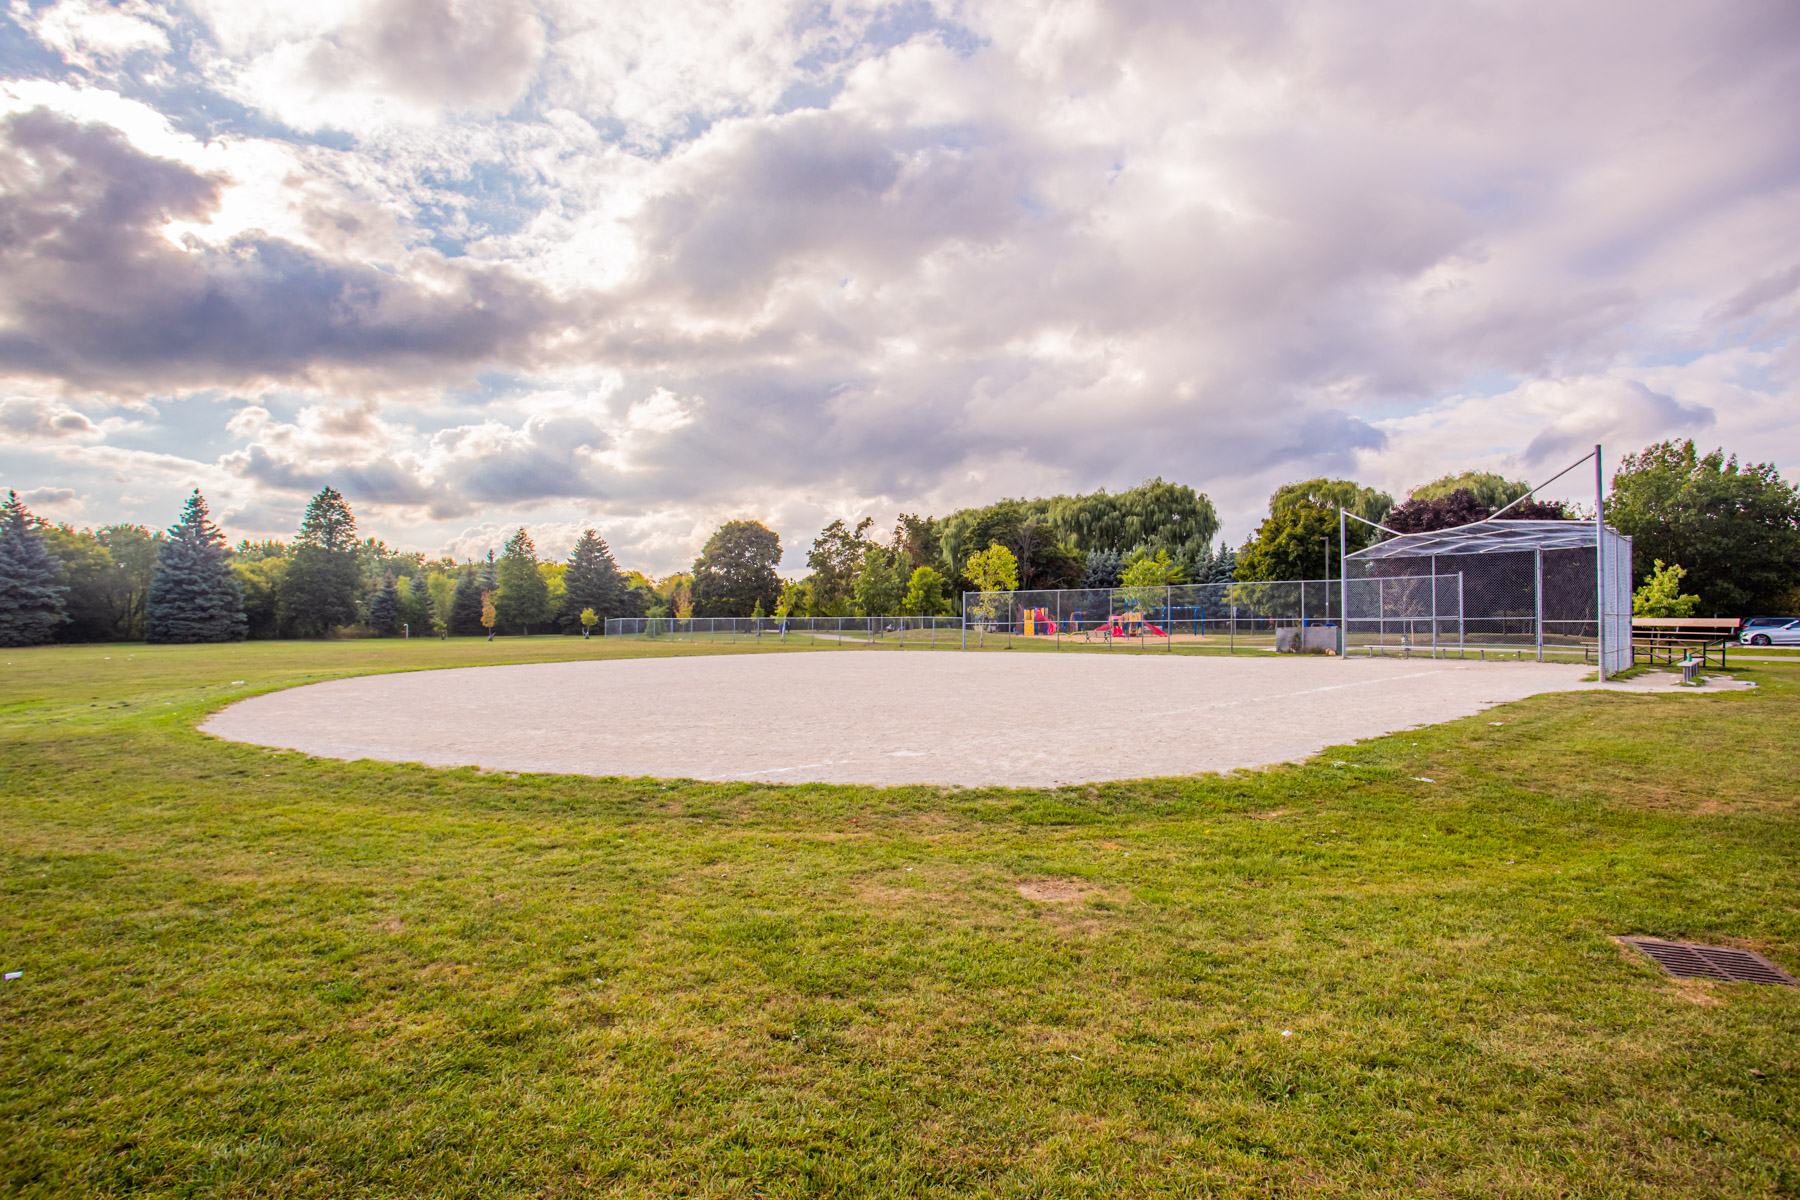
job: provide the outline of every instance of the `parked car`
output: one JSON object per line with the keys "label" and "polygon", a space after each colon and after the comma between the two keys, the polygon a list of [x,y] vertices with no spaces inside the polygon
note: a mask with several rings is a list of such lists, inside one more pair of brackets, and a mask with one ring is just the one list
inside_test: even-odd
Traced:
{"label": "parked car", "polygon": [[1756,618],[1746,622],[1740,634],[1740,644],[1760,646],[1781,645],[1800,645],[1800,619],[1784,619]]}

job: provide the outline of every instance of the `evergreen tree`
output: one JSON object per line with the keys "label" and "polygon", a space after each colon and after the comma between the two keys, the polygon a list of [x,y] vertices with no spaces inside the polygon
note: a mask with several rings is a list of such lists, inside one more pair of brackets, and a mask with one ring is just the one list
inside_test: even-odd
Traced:
{"label": "evergreen tree", "polygon": [[1236,551],[1222,539],[1217,551],[1210,554],[1204,563],[1197,565],[1191,576],[1192,582],[1206,584],[1222,584],[1235,582],[1238,563]]}
{"label": "evergreen tree", "polygon": [[560,628],[566,633],[582,627],[581,613],[590,608],[602,623],[605,619],[639,615],[638,597],[628,589],[604,539],[592,528],[584,531],[572,552],[564,578],[564,596],[557,620]]}
{"label": "evergreen tree", "polygon": [[498,591],[494,598],[497,622],[502,627],[528,634],[530,625],[547,619],[549,597],[548,584],[539,571],[533,541],[522,526],[507,542],[497,568]]}
{"label": "evergreen tree", "polygon": [[350,508],[340,493],[327,486],[309,502],[281,587],[277,605],[281,627],[288,636],[317,637],[356,620],[356,598],[361,589],[360,549]]}
{"label": "evergreen tree", "polygon": [[458,580],[452,602],[448,632],[453,636],[476,636],[488,633],[481,622],[484,593],[491,593],[498,588],[497,570],[493,552],[490,550],[486,561],[478,566],[473,564],[463,570]]}
{"label": "evergreen tree", "polygon": [[230,550],[219,530],[210,520],[205,502],[197,488],[184,506],[180,521],[169,529],[160,551],[148,598],[146,641],[153,643],[193,643],[243,640],[248,626],[240,581],[230,564]]}
{"label": "evergreen tree", "polygon": [[393,636],[398,633],[400,618],[400,598],[397,583],[393,574],[385,576],[383,585],[370,600],[368,611],[368,623],[371,629],[381,636]]}
{"label": "evergreen tree", "polygon": [[52,630],[64,619],[66,588],[59,583],[59,563],[46,547],[33,518],[15,493],[9,491],[9,499],[0,509],[0,646],[12,647],[34,645],[50,641]]}

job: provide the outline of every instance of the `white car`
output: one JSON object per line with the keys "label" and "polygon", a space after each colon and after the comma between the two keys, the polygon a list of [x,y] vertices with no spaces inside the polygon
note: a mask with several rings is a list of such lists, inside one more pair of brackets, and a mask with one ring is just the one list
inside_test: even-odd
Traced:
{"label": "white car", "polygon": [[1800,646],[1800,619],[1795,619],[1752,626],[1744,629],[1740,635],[1740,644],[1760,646],[1781,645],[1791,645]]}

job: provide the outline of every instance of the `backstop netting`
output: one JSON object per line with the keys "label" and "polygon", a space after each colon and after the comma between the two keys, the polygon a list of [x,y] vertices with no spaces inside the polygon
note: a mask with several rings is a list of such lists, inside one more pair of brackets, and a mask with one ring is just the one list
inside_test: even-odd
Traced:
{"label": "backstop netting", "polygon": [[1543,653],[1594,653],[1609,674],[1631,666],[1631,539],[1606,528],[1597,553],[1595,525],[1588,521],[1501,520],[1480,522],[1452,529],[1393,537],[1348,556],[1344,562],[1348,579],[1395,587],[1408,579],[1453,576],[1461,580],[1462,635],[1466,646]]}

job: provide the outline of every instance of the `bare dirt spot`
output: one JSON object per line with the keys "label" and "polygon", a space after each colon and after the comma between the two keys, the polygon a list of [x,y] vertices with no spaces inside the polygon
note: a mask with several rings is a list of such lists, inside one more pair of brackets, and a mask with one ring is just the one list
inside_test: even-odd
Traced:
{"label": "bare dirt spot", "polygon": [[1252,820],[1274,820],[1290,814],[1292,809],[1284,807],[1262,812],[1245,814]]}
{"label": "bare dirt spot", "polygon": [[391,917],[383,921],[376,923],[375,929],[392,934],[397,934],[403,931],[404,923],[399,917]]}
{"label": "bare dirt spot", "polygon": [[[1225,771],[1304,759],[1324,748],[1464,716],[1537,693],[1592,689],[1579,665],[1430,660],[1113,655],[1093,653],[1006,655],[869,651],[669,657],[500,666],[373,675],[296,687],[241,700],[211,716],[201,728],[217,737],[327,757],[470,767],[505,779],[522,772],[762,783],[1047,787]],[[944,696],[1019,697],[1004,721],[970,721],[965,706],[943,703]],[[806,696],[818,720],[768,722],[770,697]],[[629,700],[641,694],[674,697],[648,722]],[[1145,737],[1144,728],[1181,728],[1181,737]],[[1070,736],[1070,714],[1079,707],[1083,733]],[[1646,691],[1625,683],[1606,690]]]}
{"label": "bare dirt spot", "polygon": [[1098,891],[1082,881],[1070,879],[1048,879],[1022,882],[1017,885],[1018,892],[1025,899],[1041,903],[1064,903],[1078,900]]}

